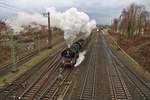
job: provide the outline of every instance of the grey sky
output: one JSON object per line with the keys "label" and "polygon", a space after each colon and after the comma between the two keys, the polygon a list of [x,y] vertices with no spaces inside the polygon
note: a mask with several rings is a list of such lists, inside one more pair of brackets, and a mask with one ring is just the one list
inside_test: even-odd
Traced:
{"label": "grey sky", "polygon": [[45,8],[50,7],[57,7],[55,8],[59,11],[63,11],[69,9],[67,8],[75,7],[82,11],[86,12],[91,18],[96,20],[98,22],[96,23],[106,24],[110,24],[111,20],[115,17],[118,17],[122,9],[126,7],[130,4],[134,2],[134,3],[141,4],[145,5],[148,10],[150,11],[150,0],[0,0],[0,14],[0,19],[7,18],[16,14],[14,13],[18,11],[18,10],[10,8],[8,8],[5,6],[1,4],[1,2],[3,2],[14,6],[18,8],[24,9],[25,11],[34,12],[38,12],[42,13],[43,12]]}

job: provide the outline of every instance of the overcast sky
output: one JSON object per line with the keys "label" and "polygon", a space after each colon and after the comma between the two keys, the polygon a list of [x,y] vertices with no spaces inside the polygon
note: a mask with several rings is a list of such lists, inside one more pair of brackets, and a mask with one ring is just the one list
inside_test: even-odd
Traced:
{"label": "overcast sky", "polygon": [[122,9],[128,6],[129,4],[134,3],[145,5],[148,10],[150,11],[150,0],[0,0],[0,19],[8,18],[15,15],[18,10],[19,12],[19,10],[7,7],[8,6],[1,3],[6,3],[17,8],[30,12],[37,12],[41,13],[44,12],[44,9],[50,7],[57,7],[55,8],[59,11],[64,11],[72,7],[74,7],[78,9],[87,13],[90,17],[90,18],[94,19],[100,24],[110,24],[111,20],[114,18],[119,16]]}

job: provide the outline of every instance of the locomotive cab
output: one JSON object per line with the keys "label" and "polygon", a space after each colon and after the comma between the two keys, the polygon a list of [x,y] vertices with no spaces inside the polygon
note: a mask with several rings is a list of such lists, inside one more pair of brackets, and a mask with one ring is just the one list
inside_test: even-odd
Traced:
{"label": "locomotive cab", "polygon": [[69,48],[65,50],[64,50],[61,55],[62,55],[62,62],[63,66],[70,66],[70,67],[74,65],[76,62],[75,53]]}

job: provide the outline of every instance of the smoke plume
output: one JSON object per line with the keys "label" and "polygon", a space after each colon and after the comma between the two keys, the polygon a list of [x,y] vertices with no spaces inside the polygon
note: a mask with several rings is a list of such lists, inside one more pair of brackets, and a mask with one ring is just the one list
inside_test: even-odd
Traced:
{"label": "smoke plume", "polygon": [[79,58],[77,60],[76,64],[73,66],[75,67],[79,66],[85,58],[86,51],[81,52],[79,54]]}
{"label": "smoke plume", "polygon": [[[71,8],[67,10],[64,12],[58,12],[55,8],[51,7],[53,8],[47,8],[46,11],[47,12],[49,11],[50,13],[51,27],[54,27],[62,29],[64,32],[64,39],[68,42],[66,43],[71,44],[76,37],[77,39],[77,36],[89,36],[91,32],[92,29],[96,27],[96,23],[95,20],[90,20],[89,16],[86,13],[79,11],[75,8]],[[5,22],[10,25],[15,32],[19,34],[20,31],[24,29],[23,28],[22,26],[26,26],[31,25],[33,27],[39,27],[39,25],[43,25],[47,26],[47,17],[46,17],[41,14],[37,13],[33,14],[24,12],[18,12],[16,16],[9,19]]]}

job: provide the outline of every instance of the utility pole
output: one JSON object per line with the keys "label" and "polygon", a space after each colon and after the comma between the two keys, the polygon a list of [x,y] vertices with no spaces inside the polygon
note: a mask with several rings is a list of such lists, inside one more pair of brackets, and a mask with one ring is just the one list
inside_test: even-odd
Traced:
{"label": "utility pole", "polygon": [[48,38],[49,44],[49,48],[51,48],[51,42],[52,36],[51,38],[52,35],[51,34],[50,21],[50,13],[48,11],[48,29],[49,33]]}
{"label": "utility pole", "polygon": [[52,40],[51,30],[50,25],[50,12],[46,13],[43,14],[48,17],[48,48],[52,48],[51,44]]}

